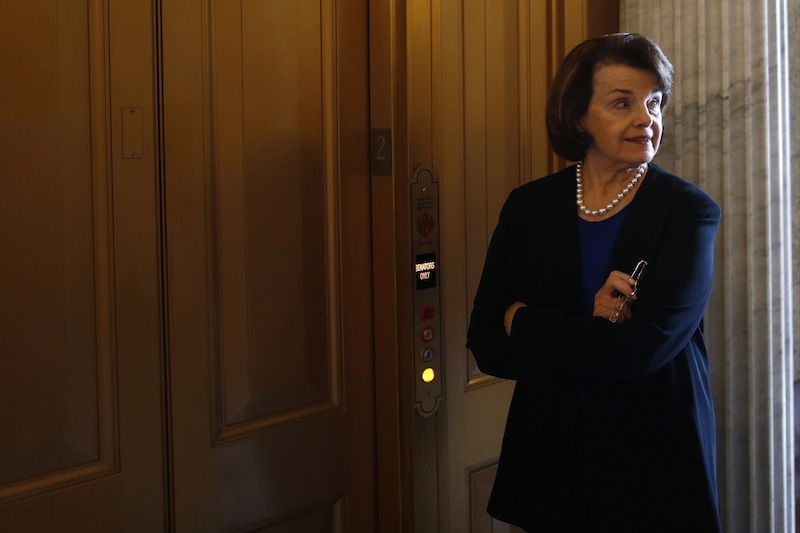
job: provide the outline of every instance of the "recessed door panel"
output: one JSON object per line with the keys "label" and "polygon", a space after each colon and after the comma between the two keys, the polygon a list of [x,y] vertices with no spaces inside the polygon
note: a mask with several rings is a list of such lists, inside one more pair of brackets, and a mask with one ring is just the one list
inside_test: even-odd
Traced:
{"label": "recessed door panel", "polygon": [[[92,169],[92,148],[103,149],[103,141],[93,148],[89,112],[89,47],[86,4],[58,11],[52,4],[23,7],[13,4],[10,19],[25,23],[8,24],[0,37],[8,47],[35,51],[38,62],[4,57],[3,102],[18,102],[4,112],[1,147],[4,152],[0,201],[0,245],[2,249],[0,287],[3,308],[0,330],[5,357],[0,379],[4,401],[0,402],[0,417],[4,427],[0,440],[0,491],[7,499],[26,494],[26,481],[36,477],[42,481],[37,490],[62,483],[63,471],[76,468],[84,473],[70,476],[76,482],[95,475],[98,465],[86,466],[101,461],[101,449],[112,454],[102,457],[106,473],[116,470],[114,418],[100,415],[99,403],[110,406],[113,389],[108,370],[113,362],[107,308],[111,286],[108,271],[109,243],[101,238],[109,233],[110,218],[104,197],[94,198],[93,179],[100,194],[109,193],[107,168]],[[102,376],[97,375],[100,366],[106,368]]]}
{"label": "recessed door panel", "polygon": [[218,341],[214,357],[221,374],[215,401],[222,438],[338,409],[339,387],[339,350],[331,333],[339,316],[331,312],[341,305],[336,282],[339,273],[335,257],[329,257],[328,246],[335,246],[336,211],[332,211],[338,176],[325,170],[323,95],[332,90],[332,80],[323,78],[324,72],[332,72],[332,65],[323,62],[323,45],[322,24],[332,24],[319,2],[305,1],[290,9],[278,2],[217,3],[209,13],[216,30],[209,42],[215,58],[209,70],[213,130],[210,147],[216,161],[208,191],[213,211],[209,212],[214,259],[211,282],[216,321],[212,332]]}

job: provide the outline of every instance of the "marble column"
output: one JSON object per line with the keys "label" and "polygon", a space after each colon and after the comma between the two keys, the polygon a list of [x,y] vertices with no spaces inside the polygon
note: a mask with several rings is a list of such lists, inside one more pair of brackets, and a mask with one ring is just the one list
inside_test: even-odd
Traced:
{"label": "marble column", "polygon": [[795,342],[793,303],[797,294],[797,261],[793,259],[792,227],[798,228],[798,97],[798,54],[797,0],[621,0],[621,30],[647,34],[659,43],[676,68],[674,95],[665,119],[665,140],[656,162],[708,191],[723,207],[723,219],[717,239],[715,285],[705,321],[718,423],[718,478],[721,513],[725,532],[795,532],[793,389]]}

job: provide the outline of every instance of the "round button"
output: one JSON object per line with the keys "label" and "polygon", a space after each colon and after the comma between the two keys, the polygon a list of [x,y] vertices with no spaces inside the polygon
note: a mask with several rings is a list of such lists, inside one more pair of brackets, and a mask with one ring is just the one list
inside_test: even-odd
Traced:
{"label": "round button", "polygon": [[423,361],[428,362],[432,361],[434,357],[434,353],[433,349],[429,348],[426,348],[421,351],[420,356]]}
{"label": "round button", "polygon": [[420,337],[423,341],[428,342],[430,342],[434,337],[435,332],[433,327],[428,326],[428,327],[423,328],[420,332]]}
{"label": "round button", "polygon": [[426,305],[420,309],[419,315],[421,320],[425,322],[429,322],[434,318],[435,314],[435,310],[431,305]]}

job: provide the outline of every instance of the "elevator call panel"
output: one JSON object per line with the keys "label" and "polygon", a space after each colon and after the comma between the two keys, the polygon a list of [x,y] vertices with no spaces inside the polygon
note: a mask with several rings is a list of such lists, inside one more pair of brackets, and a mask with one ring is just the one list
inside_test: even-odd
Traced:
{"label": "elevator call panel", "polygon": [[438,184],[430,167],[422,166],[415,169],[411,185],[411,241],[413,262],[411,266],[413,297],[414,350],[414,399],[417,412],[424,417],[429,417],[437,411],[443,395],[443,376],[441,326],[439,245],[439,197]]}

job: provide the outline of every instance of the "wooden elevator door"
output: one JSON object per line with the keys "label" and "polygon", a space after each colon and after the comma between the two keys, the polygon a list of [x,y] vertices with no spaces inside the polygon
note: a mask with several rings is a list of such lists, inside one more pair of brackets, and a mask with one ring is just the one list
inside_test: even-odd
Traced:
{"label": "wooden elevator door", "polygon": [[140,2],[20,2],[1,0],[0,5],[0,222],[0,501],[0,531],[160,531],[166,526],[165,457],[159,223],[154,134],[153,18],[150,5]]}
{"label": "wooden elevator door", "polygon": [[367,1],[213,2],[182,0],[163,3],[164,157],[171,426],[176,529],[180,531],[223,531],[255,526],[260,531],[373,531],[376,517],[374,365],[373,360],[368,123]]}
{"label": "wooden elevator door", "polygon": [[0,341],[0,528],[4,531],[373,531],[376,523],[375,424],[370,213],[367,0],[313,1],[28,2],[0,1],[0,160],[0,247]]}

